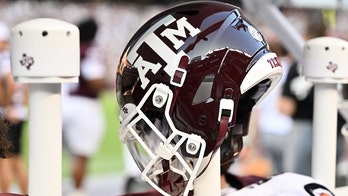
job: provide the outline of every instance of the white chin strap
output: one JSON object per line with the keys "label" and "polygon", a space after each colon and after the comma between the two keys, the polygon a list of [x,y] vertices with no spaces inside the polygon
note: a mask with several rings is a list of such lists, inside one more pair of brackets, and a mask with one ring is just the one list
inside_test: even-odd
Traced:
{"label": "white chin strap", "polygon": [[[120,119],[121,123],[120,130],[120,137],[123,142],[129,144],[128,147],[134,159],[138,159],[138,165],[142,171],[142,177],[153,187],[159,192],[164,195],[169,195],[159,186],[157,177],[163,173],[162,160],[165,160],[169,162],[169,170],[177,174],[181,175],[184,180],[188,182],[183,195],[188,195],[189,191],[193,189],[193,182],[196,178],[201,168],[204,154],[206,146],[205,140],[200,137],[199,135],[186,133],[177,129],[171,119],[169,112],[173,97],[173,94],[169,87],[163,84],[154,84],[151,87],[143,97],[138,106],[131,104],[126,104],[121,110]],[[160,108],[165,107],[164,118],[168,122],[169,130],[168,136],[164,135],[157,127],[142,111],[142,106],[152,97],[152,103],[155,107]],[[144,121],[151,131],[150,133],[142,133],[142,130],[136,130],[136,124],[140,121]],[[195,158],[186,157],[181,154],[182,145],[187,144],[184,148],[186,152]],[[147,155],[147,160],[139,153],[139,144],[141,147],[142,153]],[[148,138],[143,138],[148,136]],[[133,145],[137,143],[138,145]]]}

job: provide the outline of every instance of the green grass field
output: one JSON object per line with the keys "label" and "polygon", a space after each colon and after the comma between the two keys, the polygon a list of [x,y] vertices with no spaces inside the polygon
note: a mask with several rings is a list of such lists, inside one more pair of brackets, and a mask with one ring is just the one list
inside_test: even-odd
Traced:
{"label": "green grass field", "polygon": [[[114,92],[110,91],[105,91],[100,98],[102,104],[105,112],[106,123],[107,123],[105,132],[104,136],[97,153],[92,158],[89,167],[89,175],[98,175],[110,173],[117,173],[122,172],[124,165],[123,161],[122,146],[118,134],[119,119],[118,118],[118,107],[115,96]],[[69,175],[70,160],[67,153],[63,150],[62,170],[64,178]],[[22,142],[24,158],[28,163],[28,141],[28,136],[29,132],[26,124]]]}

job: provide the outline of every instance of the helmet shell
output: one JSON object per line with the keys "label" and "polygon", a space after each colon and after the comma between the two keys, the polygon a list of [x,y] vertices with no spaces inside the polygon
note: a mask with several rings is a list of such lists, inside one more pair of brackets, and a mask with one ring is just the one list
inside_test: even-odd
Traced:
{"label": "helmet shell", "polygon": [[[121,107],[128,103],[138,104],[151,85],[157,83],[163,83],[170,87],[174,95],[174,100],[170,109],[173,122],[178,129],[187,133],[196,133],[205,139],[207,143],[206,155],[218,148],[222,141],[218,138],[219,126],[218,114],[219,110],[219,101],[224,95],[226,89],[232,89],[232,98],[237,105],[241,94],[240,86],[248,71],[257,60],[268,51],[267,45],[262,36],[241,13],[239,8],[229,4],[218,2],[210,1],[206,2],[194,2],[183,4],[163,12],[152,18],[137,31],[125,48],[117,70],[116,85],[118,103]],[[233,127],[236,122],[236,115],[228,126]],[[234,107],[234,114],[237,114],[238,107]],[[149,111],[156,109],[148,107]],[[183,69],[187,72],[179,71]]]}

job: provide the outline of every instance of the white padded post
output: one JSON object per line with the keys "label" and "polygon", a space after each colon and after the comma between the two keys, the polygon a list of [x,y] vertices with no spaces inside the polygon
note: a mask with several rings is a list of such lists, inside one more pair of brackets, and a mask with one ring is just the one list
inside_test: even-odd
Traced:
{"label": "white padded post", "polygon": [[14,27],[11,33],[11,68],[15,81],[30,84],[29,106],[29,195],[39,195],[62,196],[62,140],[61,107],[61,82],[77,82],[79,74],[79,31],[77,27],[73,25],[59,20],[46,18],[41,18],[24,22]]}

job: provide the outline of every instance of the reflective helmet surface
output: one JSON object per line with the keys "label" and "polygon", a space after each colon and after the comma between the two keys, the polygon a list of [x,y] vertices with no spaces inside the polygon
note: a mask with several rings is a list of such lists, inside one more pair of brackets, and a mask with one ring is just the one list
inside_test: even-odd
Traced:
{"label": "reflective helmet surface", "polygon": [[250,113],[253,106],[278,83],[282,74],[282,67],[275,54],[269,51],[268,46],[262,35],[241,13],[239,8],[229,4],[211,1],[205,2],[196,1],[177,6],[167,10],[155,16],[142,26],[134,35],[125,48],[117,68],[116,85],[117,100],[120,108],[120,118],[121,124],[119,132],[121,139],[125,143],[142,173],[142,177],[161,193],[165,195],[187,195],[193,188],[194,179],[204,171],[217,149],[221,148],[221,165],[225,164],[233,160],[238,154],[242,147],[242,136],[247,135]]}

